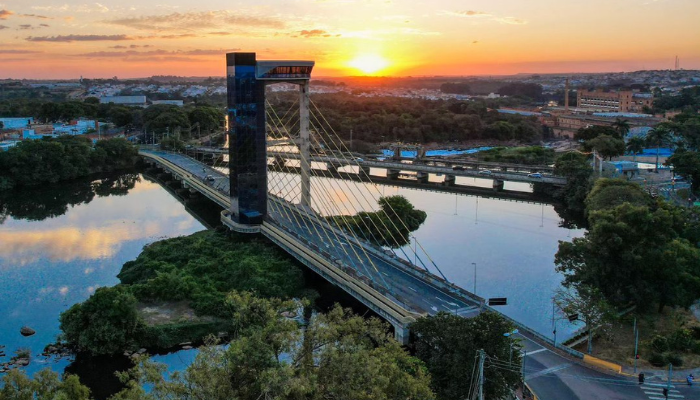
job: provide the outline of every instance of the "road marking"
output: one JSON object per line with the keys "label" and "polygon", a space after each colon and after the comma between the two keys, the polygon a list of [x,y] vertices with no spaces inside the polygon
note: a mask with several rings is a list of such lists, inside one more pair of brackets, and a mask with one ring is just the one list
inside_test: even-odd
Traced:
{"label": "road marking", "polygon": [[545,375],[550,374],[567,368],[572,365],[568,363],[564,364],[562,364],[557,366],[546,369],[525,377],[527,381],[528,380],[531,380],[539,377]]}
{"label": "road marking", "polygon": [[417,293],[417,290],[409,286],[407,286],[409,289]]}
{"label": "road marking", "polygon": [[531,356],[531,355],[539,353],[544,351],[548,351],[549,350],[545,348],[541,348],[541,349],[536,350],[528,352],[527,351],[527,356]]}

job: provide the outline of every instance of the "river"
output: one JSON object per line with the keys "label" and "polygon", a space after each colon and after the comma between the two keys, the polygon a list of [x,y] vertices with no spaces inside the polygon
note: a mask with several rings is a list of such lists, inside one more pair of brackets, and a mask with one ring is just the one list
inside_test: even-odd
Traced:
{"label": "river", "polygon": [[[84,180],[58,186],[29,190],[0,197],[0,313],[0,345],[4,345],[5,357],[0,357],[0,364],[7,362],[18,348],[31,348],[33,362],[25,369],[31,373],[48,366],[57,371],[65,369],[78,373],[83,380],[97,380],[90,374],[99,374],[99,360],[82,360],[71,365],[71,358],[47,359],[40,355],[45,345],[54,341],[59,333],[59,314],[75,303],[83,301],[98,287],[115,285],[122,264],[137,257],[145,245],[166,238],[190,234],[206,228],[169,190],[137,173],[96,180]],[[546,335],[551,335],[551,297],[562,278],[554,272],[553,258],[559,241],[583,235],[583,231],[560,227],[560,218],[551,205],[482,198],[385,186],[361,185],[347,191],[346,181],[326,180],[323,185],[337,195],[340,202],[350,202],[352,190],[385,195],[400,194],[408,198],[416,207],[428,213],[427,221],[413,234],[448,279],[469,290],[473,289],[476,265],[476,293],[483,297],[508,297],[508,305],[501,308],[503,312]],[[196,351],[183,351],[156,358],[178,370],[194,357]],[[38,331],[34,336],[22,337],[18,331],[25,325]],[[574,328],[559,326],[561,337],[571,333]],[[109,366],[103,374],[112,374]],[[527,191],[529,186],[523,185],[520,189]]]}

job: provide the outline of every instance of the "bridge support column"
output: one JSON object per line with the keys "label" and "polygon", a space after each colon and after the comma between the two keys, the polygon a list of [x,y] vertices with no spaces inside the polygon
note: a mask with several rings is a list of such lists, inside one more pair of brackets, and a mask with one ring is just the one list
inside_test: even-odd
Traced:
{"label": "bridge support column", "polygon": [[403,345],[407,345],[409,342],[410,336],[410,332],[408,327],[403,325],[396,325],[392,324],[394,329],[394,336],[397,341],[398,342]]}
{"label": "bridge support column", "polygon": [[493,189],[498,192],[503,190],[504,188],[504,181],[502,180],[494,179],[493,182]]}
{"label": "bridge support column", "polygon": [[387,169],[387,178],[393,180],[398,179],[400,171],[399,170],[391,169]]}
{"label": "bridge support column", "polygon": [[370,169],[369,167],[359,166],[358,173],[361,176],[367,178],[370,176]]}
{"label": "bridge support column", "polygon": [[429,173],[420,171],[418,171],[416,177],[417,175],[417,181],[420,183],[428,183],[429,179]]}
{"label": "bridge support column", "polygon": [[310,171],[311,173],[310,156],[309,103],[309,81],[307,80],[300,84],[299,98],[300,106],[300,141],[299,145],[300,153],[301,179],[301,197],[300,204],[306,207],[310,207],[311,202],[310,193]]}
{"label": "bridge support column", "polygon": [[455,185],[456,177],[455,175],[445,175],[443,183],[443,185],[448,186],[453,186]]}

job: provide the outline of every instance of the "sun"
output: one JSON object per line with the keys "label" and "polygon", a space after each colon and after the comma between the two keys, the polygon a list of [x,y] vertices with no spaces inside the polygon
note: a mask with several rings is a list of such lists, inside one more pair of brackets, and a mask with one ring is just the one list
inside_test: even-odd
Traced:
{"label": "sun", "polygon": [[378,55],[362,55],[357,57],[349,62],[349,66],[350,66],[361,71],[365,74],[373,74],[379,71],[384,69],[390,65],[389,61],[382,57]]}

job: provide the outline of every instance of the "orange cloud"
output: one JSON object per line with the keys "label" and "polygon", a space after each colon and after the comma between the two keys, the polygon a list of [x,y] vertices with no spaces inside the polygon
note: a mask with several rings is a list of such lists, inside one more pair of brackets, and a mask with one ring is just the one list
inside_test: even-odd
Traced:
{"label": "orange cloud", "polygon": [[12,13],[14,12],[7,10],[4,9],[0,10],[0,20],[5,20],[15,13]]}

